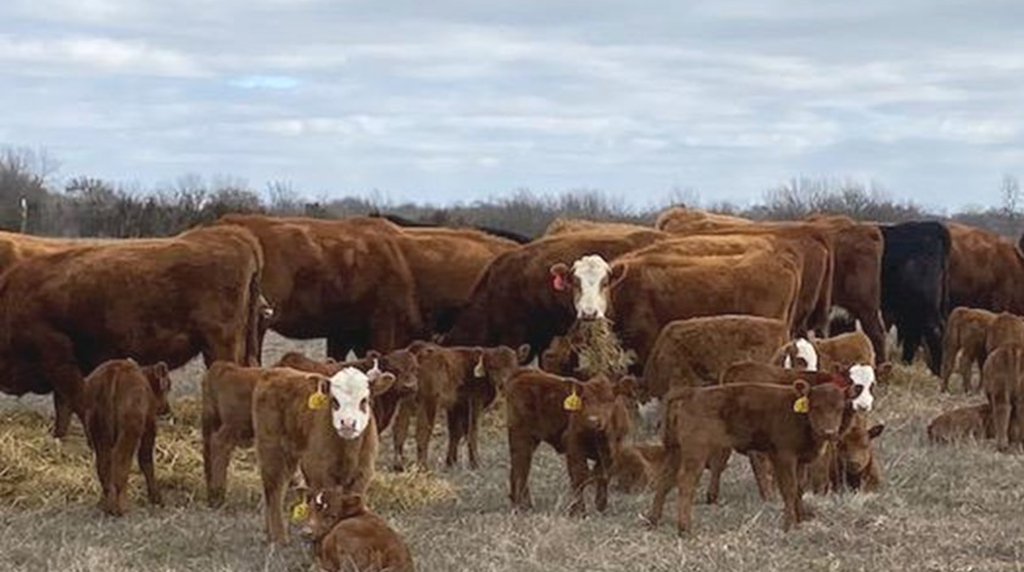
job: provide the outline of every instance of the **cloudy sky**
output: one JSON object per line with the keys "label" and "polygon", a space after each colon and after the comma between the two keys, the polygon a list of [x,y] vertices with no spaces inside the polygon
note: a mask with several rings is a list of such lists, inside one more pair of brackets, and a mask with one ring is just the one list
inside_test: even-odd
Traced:
{"label": "cloudy sky", "polygon": [[592,187],[639,202],[663,200],[675,189],[694,189],[703,200],[755,201],[766,189],[799,175],[872,180],[897,196],[940,208],[997,202],[1002,174],[1024,175],[1024,4],[1016,0],[793,0],[670,2],[662,0],[431,0],[3,0],[0,11],[0,144],[45,148],[62,163],[61,175],[87,174],[150,186],[187,174],[238,176],[260,189],[269,180],[283,180],[309,195],[380,192],[393,199],[466,200],[496,196],[524,186],[540,193]]}

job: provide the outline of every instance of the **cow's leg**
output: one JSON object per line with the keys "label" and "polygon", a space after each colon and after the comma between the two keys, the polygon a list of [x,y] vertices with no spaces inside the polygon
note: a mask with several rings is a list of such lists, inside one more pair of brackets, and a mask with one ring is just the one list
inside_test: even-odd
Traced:
{"label": "cow's leg", "polygon": [[244,366],[248,365],[247,347],[248,343],[248,337],[244,327],[240,330],[220,324],[206,324],[203,328],[203,347],[202,351],[205,365],[208,369],[215,361],[225,361]]}
{"label": "cow's leg", "polygon": [[447,410],[446,417],[448,432],[448,444],[446,458],[446,467],[455,467],[458,463],[458,447],[467,432],[468,419],[469,415],[469,405],[468,401],[469,397],[465,397],[457,402]]}
{"label": "cow's leg", "polygon": [[666,447],[665,455],[660,471],[654,484],[654,493],[651,508],[643,517],[650,526],[656,526],[660,521],[663,511],[666,496],[676,483],[676,478],[679,473],[682,459],[679,447]]}
{"label": "cow's leg", "polygon": [[417,404],[415,397],[408,397],[400,401],[394,422],[392,433],[394,454],[393,465],[394,470],[399,472],[404,470],[405,463],[404,452],[404,445],[407,439],[410,419]]}
{"label": "cow's leg", "polygon": [[142,436],[141,431],[133,430],[130,425],[126,427],[121,427],[114,444],[112,455],[112,466],[111,475],[115,491],[114,510],[112,514],[119,516],[123,515],[127,511],[128,499],[128,480],[133,458],[140,447]]}
{"label": "cow's leg", "polygon": [[[973,353],[962,351],[958,361],[959,368],[959,374],[961,378],[961,391],[966,394],[972,391],[972,377],[974,365],[977,358]],[[979,361],[979,379],[978,386],[983,387],[980,376],[981,374],[981,367],[983,367],[983,362]]]}
{"label": "cow's leg", "polygon": [[95,466],[98,479],[100,483],[100,500],[98,505],[101,510],[109,514],[113,512],[116,502],[116,491],[111,475],[112,444],[105,440],[96,439],[92,444],[95,454]]}
{"label": "cow's leg", "polygon": [[214,508],[222,506],[225,500],[227,481],[227,475],[231,457],[236,444],[226,427],[221,427],[210,436],[209,456],[206,461],[207,473],[207,499],[209,507]]}
{"label": "cow's leg", "polygon": [[470,469],[475,470],[479,469],[478,443],[479,433],[479,423],[482,412],[481,399],[475,395],[470,395],[469,410],[467,433],[468,449],[468,460]]}
{"label": "cow's leg", "polygon": [[749,455],[749,463],[759,491],[759,495],[762,500],[767,502],[774,500],[775,496],[771,472],[771,466],[770,461],[765,454],[758,452],[751,452]]}
{"label": "cow's leg", "polygon": [[906,332],[902,341],[902,361],[907,364],[912,364],[922,340],[922,332],[919,326],[914,325],[912,326],[906,326]]}
{"label": "cow's leg", "polygon": [[263,484],[265,524],[269,542],[282,544],[287,541],[288,535],[284,520],[285,489],[290,477],[294,474],[297,467],[297,461],[289,457],[286,452],[277,447],[272,453],[259,455],[261,476]]}
{"label": "cow's leg", "polygon": [[595,484],[595,507],[599,512],[603,512],[607,509],[609,476],[612,464],[612,456],[607,444],[598,445],[597,458],[593,472]]}
{"label": "cow's leg", "polygon": [[437,404],[435,400],[429,397],[420,401],[417,412],[416,427],[416,436],[417,460],[421,469],[429,469],[429,444],[436,418],[437,410]]}
{"label": "cow's leg", "polygon": [[864,309],[857,312],[854,316],[860,320],[864,332],[871,341],[875,351],[876,361],[875,366],[884,363],[886,359],[885,333],[882,326],[878,309]]}
{"label": "cow's leg", "polygon": [[924,342],[928,349],[929,355],[929,367],[933,374],[938,375],[943,371],[942,366],[944,360],[942,338],[942,329],[939,324],[933,322],[928,325],[924,333]]}
{"label": "cow's leg", "polygon": [[158,483],[155,476],[154,465],[154,451],[156,432],[155,421],[145,431],[142,436],[138,451],[137,458],[140,469],[144,476],[146,483],[149,502],[154,505],[162,505],[162,499]]}
{"label": "cow's leg", "polygon": [[60,439],[66,436],[69,430],[73,410],[71,404],[62,396],[60,392],[55,391],[53,395],[55,414],[55,422],[53,432],[54,437]]}
{"label": "cow's leg", "polygon": [[681,469],[678,473],[677,530],[680,535],[687,533],[690,529],[692,507],[695,493],[708,458],[706,454],[689,456],[682,460]]}
{"label": "cow's leg", "polygon": [[731,456],[732,450],[727,448],[711,452],[708,462],[708,469],[710,473],[710,479],[706,495],[706,500],[707,504],[717,504],[720,491],[721,476],[724,471]]}
{"label": "cow's leg", "polygon": [[73,355],[70,346],[64,338],[52,338],[45,343],[55,344],[44,352],[40,360],[47,364],[44,374],[50,381],[54,389],[56,416],[54,430],[54,437],[61,438],[66,436],[70,423],[70,416],[66,413],[70,409],[84,426],[85,414],[83,399],[84,378],[74,358],[68,357]]}
{"label": "cow's leg", "polygon": [[567,439],[565,456],[571,489],[571,499],[569,509],[569,514],[575,516],[583,514],[585,510],[584,490],[590,479],[590,472],[583,444]]}
{"label": "cow's leg", "polygon": [[509,434],[510,458],[510,499],[513,509],[529,509],[532,504],[528,488],[528,480],[531,467],[533,453],[538,445],[537,441],[525,435],[519,437]]}
{"label": "cow's leg", "polygon": [[941,388],[942,392],[949,392],[949,380],[958,364],[959,348],[953,347],[953,342],[947,343],[944,342],[942,353],[942,362],[940,374],[941,382]]}
{"label": "cow's leg", "polygon": [[797,467],[797,459],[791,454],[777,453],[772,454],[772,459],[775,478],[784,502],[784,508],[783,529],[787,531],[793,526],[797,525],[800,521],[799,504],[801,500],[799,496],[799,488],[796,477]]}

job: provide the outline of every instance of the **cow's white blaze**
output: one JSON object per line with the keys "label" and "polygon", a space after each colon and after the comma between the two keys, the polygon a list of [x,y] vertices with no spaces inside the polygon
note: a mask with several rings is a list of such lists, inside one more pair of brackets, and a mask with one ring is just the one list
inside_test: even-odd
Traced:
{"label": "cow's white blaze", "polygon": [[[796,356],[801,359],[806,363],[806,371],[817,371],[818,367],[818,358],[817,353],[812,343],[806,339],[802,338],[798,338],[794,343],[796,351]],[[794,367],[791,358],[787,355],[784,361],[783,366],[788,369]]]}
{"label": "cow's white blaze", "polygon": [[337,373],[330,379],[329,388],[331,399],[331,409],[332,423],[337,434],[344,439],[355,439],[361,436],[368,426],[371,414],[370,401],[370,376],[356,368],[346,367]]}
{"label": "cow's white blaze", "polygon": [[858,386],[862,387],[859,396],[851,403],[856,411],[871,411],[873,404],[873,396],[872,389],[876,382],[875,372],[872,366],[861,364],[852,366],[849,370],[849,376],[854,386]]}
{"label": "cow's white blaze", "polygon": [[575,308],[579,319],[594,319],[605,318],[608,305],[607,297],[602,287],[610,273],[611,267],[600,255],[587,255],[575,261],[572,267],[572,272],[578,285],[575,301]]}

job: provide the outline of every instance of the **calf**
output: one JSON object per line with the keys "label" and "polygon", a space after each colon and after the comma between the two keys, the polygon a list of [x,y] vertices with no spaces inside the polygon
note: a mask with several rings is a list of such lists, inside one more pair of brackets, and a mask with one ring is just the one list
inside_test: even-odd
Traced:
{"label": "calf", "polygon": [[[973,365],[977,364],[980,371],[987,355],[986,340],[989,326],[995,321],[997,314],[981,309],[958,307],[950,313],[944,334],[943,341],[941,375],[943,392],[948,391],[950,377],[955,369],[962,377],[962,388],[965,393],[970,391]],[[983,385],[983,381],[979,380],[978,388]]]}
{"label": "calf", "polygon": [[329,377],[347,367],[354,367],[366,372],[376,369],[394,374],[395,382],[391,390],[373,400],[374,414],[377,425],[378,435],[387,429],[395,415],[399,404],[403,399],[415,393],[418,383],[419,364],[413,352],[408,349],[400,349],[383,355],[373,350],[369,351],[364,358],[339,362],[329,357],[323,362],[314,360],[299,352],[287,352],[275,365],[320,374]]}
{"label": "calf", "polygon": [[660,444],[627,444],[622,446],[619,452],[615,455],[612,472],[613,488],[619,491],[629,493],[639,492],[647,489],[652,486],[661,470],[661,465],[664,458],[664,447]]}
{"label": "calf", "polygon": [[1008,344],[999,347],[989,354],[983,368],[983,379],[984,387],[992,415],[994,430],[998,451],[1007,452],[1010,444],[1019,445],[1024,441],[1024,346],[1017,344]]}
{"label": "calf", "polygon": [[430,343],[418,342],[411,347],[419,364],[419,384],[414,398],[403,400],[400,405],[393,433],[395,470],[404,469],[404,444],[408,434],[409,421],[414,411],[417,420],[415,439],[419,466],[427,469],[429,465],[429,445],[438,411],[446,411],[449,437],[446,466],[455,466],[458,461],[458,446],[463,437],[467,437],[469,465],[473,470],[479,467],[478,446],[479,421],[483,411],[493,403],[497,396],[497,392],[518,367],[528,358],[529,346],[524,344],[516,351],[504,346],[493,348],[445,347]]}
{"label": "calf", "polygon": [[855,397],[852,401],[852,406],[855,411],[869,412],[873,407],[873,390],[876,383],[873,367],[861,364],[832,373],[794,370],[757,362],[746,361],[733,364],[724,371],[720,379],[720,384],[753,383],[788,385],[799,379],[806,381],[813,385],[830,382],[837,383],[840,387],[852,386],[852,393]]}
{"label": "calf", "polygon": [[102,493],[99,507],[109,515],[120,516],[127,511],[128,479],[132,457],[137,455],[137,461],[146,481],[149,501],[155,505],[163,504],[154,472],[153,453],[156,434],[156,416],[170,413],[166,396],[170,386],[167,366],[162,362],[152,366],[141,367],[132,360],[109,360],[98,367],[86,378],[84,391],[85,427],[88,442],[95,454],[95,466]]}
{"label": "calf", "polygon": [[[599,511],[606,509],[608,481],[613,459],[628,431],[628,414],[623,397],[632,396],[636,379],[628,376],[614,382],[601,375],[585,382],[524,368],[512,376],[506,387],[507,428],[511,462],[510,473],[510,499],[514,509],[525,509],[531,505],[528,478],[534,452],[541,442],[546,442],[566,458],[572,493],[570,514],[581,514],[585,509],[583,494],[585,486],[593,480],[596,485],[596,506]],[[588,460],[595,460],[594,470],[589,469]]]}
{"label": "calf", "polygon": [[993,425],[990,404],[984,403],[957,408],[939,415],[929,425],[927,431],[929,440],[934,443],[947,443],[963,439],[971,438],[978,440],[994,438],[995,434]]}
{"label": "calf", "polygon": [[870,338],[858,329],[854,331],[826,338],[798,339],[783,346],[772,360],[774,364],[784,367],[798,369],[831,371],[837,369],[847,369],[856,364],[875,364],[875,352]]}
{"label": "calf", "polygon": [[876,459],[871,442],[883,432],[884,424],[876,424],[868,429],[864,415],[854,414],[837,442],[827,444],[819,457],[803,467],[804,471],[801,477],[804,488],[820,494],[847,489],[874,492],[881,484],[880,466]]}
{"label": "calf", "polygon": [[390,527],[385,520],[366,507],[362,495],[349,493],[341,487],[333,487],[316,492],[307,500],[311,509],[304,533],[313,543],[316,560],[322,570],[329,571],[356,570],[360,572],[413,572],[414,566],[410,552],[400,535]]}
{"label": "calf", "polygon": [[283,542],[288,539],[283,517],[285,487],[297,468],[301,468],[307,484],[314,490],[338,486],[351,493],[363,493],[372,477],[377,456],[378,438],[371,402],[372,398],[387,391],[396,380],[393,374],[374,371],[365,373],[356,368],[346,367],[330,378],[314,374],[301,381],[271,377],[257,382],[252,399],[253,424],[257,454],[264,492],[264,511],[268,537],[273,542]]}
{"label": "calf", "polygon": [[704,388],[683,388],[668,395],[663,428],[663,442],[665,446],[665,462],[657,483],[651,508],[645,519],[653,526],[660,521],[666,496],[676,479],[679,487],[678,528],[681,534],[690,528],[690,513],[696,486],[707,462],[718,451],[730,448],[741,452],[758,451],[768,453],[785,505],[783,529],[787,530],[805,519],[797,473],[798,464],[814,461],[824,443],[838,438],[848,404],[845,391],[830,383],[813,386],[800,379],[791,387],[760,384],[738,384]]}
{"label": "calf", "polygon": [[998,347],[1009,344],[1024,344],[1024,319],[1008,312],[999,313],[989,326],[986,333],[985,342],[985,348],[986,354],[990,354]]}

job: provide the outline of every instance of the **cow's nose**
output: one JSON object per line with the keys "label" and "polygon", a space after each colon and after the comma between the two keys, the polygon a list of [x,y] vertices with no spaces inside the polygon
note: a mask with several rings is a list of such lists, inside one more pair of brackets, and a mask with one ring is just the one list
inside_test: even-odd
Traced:
{"label": "cow's nose", "polygon": [[579,312],[579,317],[584,320],[594,320],[598,318],[599,314],[597,310],[584,309]]}

